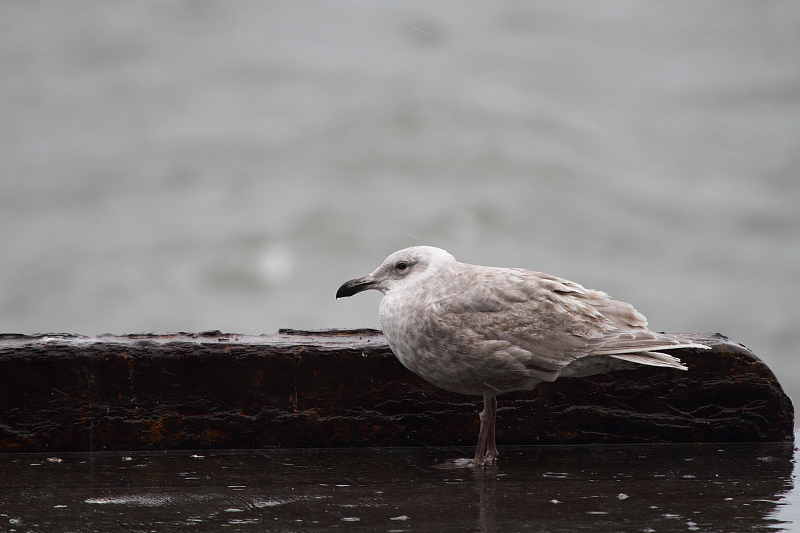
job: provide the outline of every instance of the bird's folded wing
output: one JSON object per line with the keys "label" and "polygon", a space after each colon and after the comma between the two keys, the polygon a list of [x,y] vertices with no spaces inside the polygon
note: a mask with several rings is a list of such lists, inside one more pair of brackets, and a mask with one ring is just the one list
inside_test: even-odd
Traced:
{"label": "bird's folded wing", "polygon": [[473,267],[461,273],[460,292],[436,302],[438,322],[444,335],[462,331],[462,336],[454,340],[465,349],[485,350],[485,356],[510,357],[535,372],[537,378],[548,381],[555,380],[563,368],[580,358],[592,355],[614,357],[642,364],[680,367],[680,362],[668,355],[650,356],[644,352],[697,345],[647,330],[647,319],[628,304],[614,300],[604,293],[586,289],[576,283],[533,271],[482,267]]}

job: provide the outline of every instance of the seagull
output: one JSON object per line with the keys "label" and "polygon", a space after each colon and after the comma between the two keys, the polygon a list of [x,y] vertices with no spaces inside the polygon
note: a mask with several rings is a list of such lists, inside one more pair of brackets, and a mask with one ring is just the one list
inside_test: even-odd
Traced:
{"label": "seagull", "polygon": [[673,335],[649,331],[645,317],[629,304],[613,299],[604,292],[588,289],[574,282],[532,270],[479,266],[459,262],[445,250],[428,246],[416,246],[392,253],[373,273],[346,282],[339,287],[336,298],[348,297],[369,289],[383,292],[379,310],[381,327],[392,351],[406,368],[434,385],[452,392],[483,397],[479,436],[472,465],[479,466],[495,462],[499,454],[495,443],[496,396],[507,392],[533,389],[539,382],[552,382],[561,377],[578,377],[634,368],[641,365],[687,370],[679,359],[662,351],[687,348],[704,349],[710,348]]}

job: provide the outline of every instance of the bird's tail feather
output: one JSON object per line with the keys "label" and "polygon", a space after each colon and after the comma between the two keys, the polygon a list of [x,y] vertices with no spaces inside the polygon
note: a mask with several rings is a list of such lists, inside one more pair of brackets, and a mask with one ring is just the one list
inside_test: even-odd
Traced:
{"label": "bird's tail feather", "polygon": [[660,352],[651,352],[646,352],[615,354],[609,356],[617,359],[650,366],[665,367],[674,368],[688,371],[688,367],[683,364],[679,358]]}

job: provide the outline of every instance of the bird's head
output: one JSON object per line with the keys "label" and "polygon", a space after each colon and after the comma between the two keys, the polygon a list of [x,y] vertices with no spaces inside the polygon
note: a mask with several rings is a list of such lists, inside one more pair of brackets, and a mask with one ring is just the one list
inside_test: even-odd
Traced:
{"label": "bird's head", "polygon": [[416,246],[392,253],[373,273],[346,282],[340,286],[336,294],[336,298],[347,297],[369,289],[375,289],[385,293],[399,287],[408,287],[421,282],[425,279],[439,270],[455,263],[455,258],[445,250],[428,246]]}

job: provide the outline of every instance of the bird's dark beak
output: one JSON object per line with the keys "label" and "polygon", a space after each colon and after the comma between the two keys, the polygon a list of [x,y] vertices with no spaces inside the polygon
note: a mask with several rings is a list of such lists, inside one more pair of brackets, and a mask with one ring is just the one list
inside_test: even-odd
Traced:
{"label": "bird's dark beak", "polygon": [[341,285],[337,291],[336,298],[348,297],[363,291],[373,288],[375,284],[375,280],[368,276],[363,277],[350,280]]}

